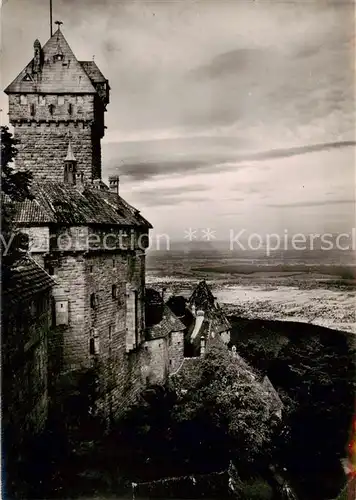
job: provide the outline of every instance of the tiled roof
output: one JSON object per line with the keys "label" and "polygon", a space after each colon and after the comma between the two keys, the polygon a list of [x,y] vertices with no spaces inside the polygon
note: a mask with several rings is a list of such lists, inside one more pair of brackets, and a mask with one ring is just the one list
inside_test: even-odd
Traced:
{"label": "tiled roof", "polygon": [[18,262],[12,271],[9,282],[10,289],[4,291],[3,299],[5,304],[14,303],[18,303],[31,297],[36,294],[48,289],[56,283],[51,276],[33,259],[29,256],[26,255]]}
{"label": "tiled roof", "polygon": [[185,328],[184,324],[176,317],[169,307],[165,305],[163,311],[163,317],[160,323],[154,325],[147,330],[147,338],[148,340],[166,337],[169,333],[183,331]]}
{"label": "tiled roof", "polygon": [[[95,94],[96,91],[88,75],[76,58],[59,28],[42,48],[42,60],[41,71],[37,74],[33,73],[33,59],[28,64],[9,86],[5,90],[6,93],[76,93]],[[54,60],[54,56],[59,53],[63,55],[63,60]]]}
{"label": "tiled roof", "polygon": [[68,225],[98,224],[128,226],[139,226],[152,227],[148,221],[141,216],[139,212],[118,195],[107,190],[97,189],[88,184],[82,192],[74,186],[68,184],[51,182],[39,183],[34,182],[30,188],[34,199],[16,204],[16,222],[25,225],[32,225],[48,223],[54,223]]}
{"label": "tiled roof", "polygon": [[215,300],[213,294],[204,279],[203,281],[199,282],[189,299],[189,304],[195,305],[196,309],[201,309],[205,311],[213,307]]}
{"label": "tiled roof", "polygon": [[93,83],[105,83],[107,80],[101,72],[98,67],[94,61],[80,61],[80,63]]}

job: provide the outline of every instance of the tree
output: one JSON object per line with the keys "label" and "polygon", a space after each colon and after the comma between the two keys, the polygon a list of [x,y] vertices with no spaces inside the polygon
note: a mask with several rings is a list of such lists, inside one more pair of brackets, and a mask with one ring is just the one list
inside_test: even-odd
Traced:
{"label": "tree", "polygon": [[223,346],[214,345],[207,352],[206,356],[200,360],[195,382],[190,381],[190,386],[186,393],[181,391],[181,397],[175,408],[176,418],[181,421],[198,421],[212,429],[222,438],[229,450],[230,458],[238,457],[239,462],[245,463],[253,461],[265,453],[269,447],[273,431],[273,418],[269,410],[271,401],[270,396],[263,389],[256,376],[244,361],[238,358],[233,358],[228,350]]}
{"label": "tree", "polygon": [[28,171],[15,172],[13,161],[16,157],[18,151],[16,146],[17,142],[9,130],[7,126],[1,126],[1,194],[2,198],[1,221],[1,250],[2,272],[2,281],[3,289],[6,290],[11,273],[11,269],[27,247],[28,239],[24,234],[18,231],[14,222],[15,208],[17,202],[22,202],[27,198],[31,198],[30,188],[32,177],[32,173]]}

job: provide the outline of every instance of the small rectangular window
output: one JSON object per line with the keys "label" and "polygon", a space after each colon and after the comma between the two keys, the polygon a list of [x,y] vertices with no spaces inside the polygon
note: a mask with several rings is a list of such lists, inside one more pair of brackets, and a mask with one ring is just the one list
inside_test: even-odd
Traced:
{"label": "small rectangular window", "polygon": [[35,105],[33,102],[30,106],[30,112],[31,116],[34,116],[35,114]]}
{"label": "small rectangular window", "polygon": [[55,274],[55,269],[52,265],[48,265],[47,268],[47,273],[52,276]]}
{"label": "small rectangular window", "polygon": [[90,338],[90,340],[89,351],[90,355],[95,355],[95,342],[94,338]]}
{"label": "small rectangular window", "polygon": [[69,103],[68,106],[68,112],[71,116],[72,115],[73,109],[72,103]]}
{"label": "small rectangular window", "polygon": [[109,341],[113,340],[112,339],[112,328],[113,327],[109,326]]}
{"label": "small rectangular window", "polygon": [[27,96],[28,95],[20,95],[20,104],[24,105],[28,103]]}
{"label": "small rectangular window", "polygon": [[95,309],[96,307],[96,297],[95,293],[92,293],[90,296],[90,305],[92,309]]}
{"label": "small rectangular window", "polygon": [[91,264],[89,268],[90,274],[94,273],[93,272],[93,267]]}
{"label": "small rectangular window", "polygon": [[112,267],[115,268],[116,266],[116,261],[114,258],[112,261]]}
{"label": "small rectangular window", "polygon": [[49,111],[52,116],[53,114],[55,109],[55,105],[54,104],[50,104],[49,107]]}
{"label": "small rectangular window", "polygon": [[64,105],[64,96],[58,96],[57,98],[57,102],[59,106]]}
{"label": "small rectangular window", "polygon": [[117,287],[114,283],[114,285],[112,285],[112,299],[117,299]]}

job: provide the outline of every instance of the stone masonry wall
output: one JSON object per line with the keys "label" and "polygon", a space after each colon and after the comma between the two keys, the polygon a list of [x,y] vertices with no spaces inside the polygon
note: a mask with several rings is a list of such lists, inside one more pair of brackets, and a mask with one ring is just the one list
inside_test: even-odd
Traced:
{"label": "stone masonry wall", "polygon": [[151,340],[145,342],[145,348],[147,353],[149,370],[147,376],[149,384],[160,384],[164,382],[167,378],[169,371],[168,338],[160,338]]}
{"label": "stone masonry wall", "polygon": [[16,158],[16,168],[20,170],[27,169],[31,171],[36,178],[48,181],[63,182],[64,178],[64,160],[66,156],[69,142],[71,142],[73,153],[77,161],[77,172],[84,172],[84,177],[88,182],[92,177],[92,164],[93,154],[91,128],[88,124],[82,122],[77,124],[71,123],[58,122],[58,124],[52,122],[47,124],[43,123],[29,122],[26,124],[18,124],[14,125],[14,137],[19,141],[18,150],[18,154]]}
{"label": "stone masonry wall", "polygon": [[86,297],[87,296],[85,274],[85,259],[83,255],[59,254],[50,256],[45,259],[45,267],[48,271],[52,266],[53,277],[58,285],[53,287],[53,295],[55,299],[62,299],[68,301],[68,325],[56,326],[63,339],[63,370],[79,369],[82,366],[88,366],[88,328],[85,315]]}
{"label": "stone masonry wall", "polygon": [[169,364],[169,373],[173,373],[178,370],[182,363],[184,359],[184,331],[177,332],[171,332],[170,337],[168,348]]}
{"label": "stone masonry wall", "polygon": [[17,120],[46,121],[60,121],[69,120],[94,121],[94,94],[84,95],[64,95],[48,94],[44,95],[36,94],[27,94],[23,96],[19,94],[11,94],[9,97],[9,115],[11,123]]}
{"label": "stone masonry wall", "polygon": [[[12,436],[19,445],[26,439],[37,434],[43,430],[46,424],[48,408],[48,376],[47,372],[48,356],[48,337],[50,325],[50,301],[49,290],[36,296],[32,296],[29,300],[13,306],[4,319],[3,327],[6,333],[2,351],[3,415],[3,428],[13,427],[16,431],[16,436]],[[41,310],[36,308],[41,304]],[[32,309],[35,303],[35,310]]]}
{"label": "stone masonry wall", "polygon": [[[46,253],[35,252],[32,257],[53,276],[56,284],[53,288],[53,294],[55,305],[63,301],[68,304],[68,325],[55,325],[56,334],[51,337],[51,348],[58,349],[62,372],[93,366],[95,359],[100,367],[100,382],[101,396],[100,405],[107,415],[110,412],[119,413],[132,403],[146,384],[148,369],[147,352],[144,348],[144,329],[145,253],[140,250],[107,252],[100,249],[89,252],[82,242],[86,240],[88,227],[73,227],[68,230],[75,244],[69,252],[59,252],[53,244]],[[127,283],[131,290],[137,291],[137,323],[138,345],[127,353],[126,342],[128,321],[127,298]],[[33,241],[55,241],[56,231],[40,228],[22,228],[30,233]],[[94,339],[95,354],[91,354],[90,338]]]}
{"label": "stone masonry wall", "polygon": [[98,105],[94,100],[94,95],[67,95],[11,94],[9,98],[9,119],[14,128],[14,135],[20,142],[18,147],[19,153],[16,159],[16,167],[20,169],[30,169],[36,177],[52,181],[63,181],[63,163],[66,156],[69,140],[71,141],[73,152],[76,158],[78,171],[83,171],[86,179],[101,178],[101,147],[100,140],[103,134],[101,123],[103,119],[103,109],[94,112]]}
{"label": "stone masonry wall", "polygon": [[[87,302],[90,306],[90,295],[94,293],[97,298],[97,308],[89,312],[91,335],[97,335],[99,353],[97,357],[99,364],[102,397],[99,403],[105,414],[119,414],[129,405],[134,402],[135,398],[145,385],[144,370],[146,354],[141,343],[129,353],[126,349],[127,321],[127,297],[126,282],[138,292],[137,311],[138,335],[141,342],[143,338],[143,331],[144,323],[143,284],[144,276],[142,276],[143,262],[142,257],[124,252],[95,254],[94,251],[86,260],[88,286],[87,290],[88,298]],[[113,286],[117,287],[113,298]]]}

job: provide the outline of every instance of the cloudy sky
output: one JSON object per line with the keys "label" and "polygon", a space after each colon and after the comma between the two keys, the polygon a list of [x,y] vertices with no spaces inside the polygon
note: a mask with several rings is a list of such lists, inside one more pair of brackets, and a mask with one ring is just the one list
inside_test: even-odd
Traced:
{"label": "cloudy sky", "polygon": [[[168,232],[172,238],[183,238],[186,227],[215,229],[218,239],[228,239],[230,229],[252,232],[333,232],[349,230],[355,225],[354,66],[355,53],[354,6],[352,0],[183,0],[177,1],[53,0],[54,19],[63,20],[62,30],[78,59],[89,60],[95,55],[95,61],[110,81],[111,99],[106,118],[107,131],[103,146],[104,178],[113,173],[121,174],[121,194],[151,221],[157,233]],[[12,80],[32,57],[33,40],[38,37],[43,44],[49,36],[48,15],[49,0],[3,0],[2,19],[2,89]],[[0,103],[4,122],[7,111],[6,96],[2,94]]]}

